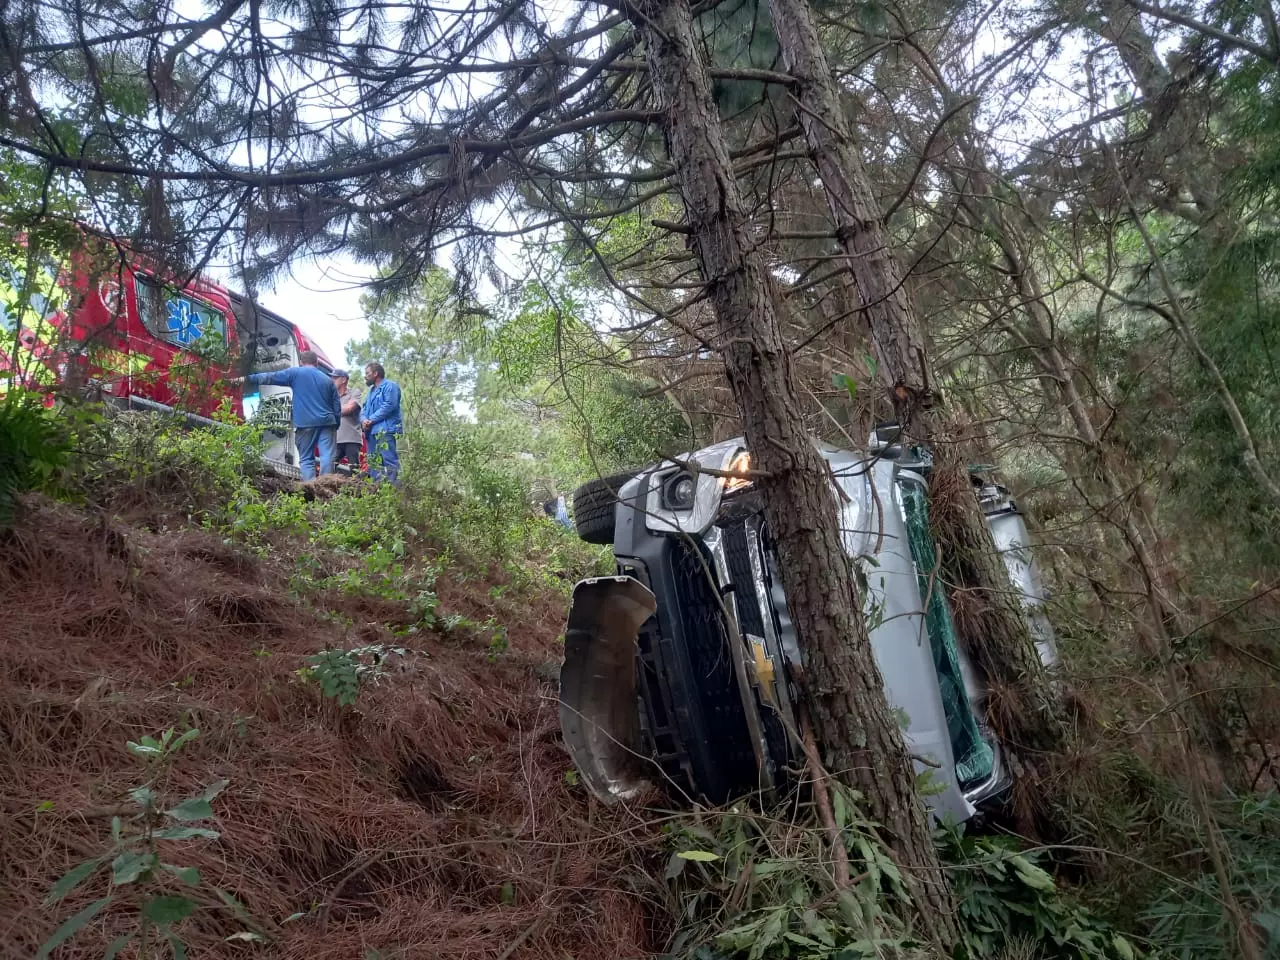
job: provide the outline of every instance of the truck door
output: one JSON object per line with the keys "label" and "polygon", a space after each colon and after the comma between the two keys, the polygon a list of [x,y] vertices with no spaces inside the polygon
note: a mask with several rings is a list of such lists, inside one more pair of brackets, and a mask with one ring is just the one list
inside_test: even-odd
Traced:
{"label": "truck door", "polygon": [[132,295],[134,308],[128,332],[129,352],[147,357],[145,369],[134,379],[133,392],[161,403],[209,416],[216,412],[225,392],[217,384],[229,375],[229,357],[234,335],[228,322],[230,304],[219,303],[213,290],[178,289],[147,273],[136,271],[128,295]]}

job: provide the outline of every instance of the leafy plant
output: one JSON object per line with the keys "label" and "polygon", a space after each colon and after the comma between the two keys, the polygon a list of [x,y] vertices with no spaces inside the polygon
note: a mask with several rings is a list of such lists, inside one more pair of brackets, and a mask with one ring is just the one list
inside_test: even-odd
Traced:
{"label": "leafy plant", "polygon": [[982,837],[962,835],[955,829],[944,833],[944,846],[960,868],[952,873],[953,890],[958,903],[962,937],[961,956],[967,958],[1003,957],[1023,943],[1039,944],[1049,956],[1081,960],[1132,960],[1142,954],[1133,942],[1063,893],[1052,876],[1037,863],[1035,853],[1021,851],[1016,840],[1006,837]]}
{"label": "leafy plant", "polygon": [[18,494],[46,485],[67,462],[70,450],[69,438],[59,424],[34,396],[15,392],[4,395],[0,404],[0,530],[12,522]]}
{"label": "leafy plant", "polygon": [[[849,887],[836,891],[831,880],[825,832],[790,815],[771,818],[741,811],[683,819],[669,828],[672,850],[665,873],[676,900],[671,910],[685,920],[667,955],[685,960],[841,960],[909,954],[914,948],[924,948],[900,922],[895,907],[907,897],[898,869],[876,835],[874,826],[857,816],[856,794],[836,784],[832,792],[832,814],[842,833],[854,877]],[[1133,960],[1143,954],[1136,944],[1066,895],[1030,852],[1020,851],[1012,839],[968,836],[947,830],[940,839],[957,869],[951,872],[962,933],[956,956],[962,960],[996,960],[1023,955],[1090,960]]]}
{"label": "leafy plant", "polygon": [[[245,482],[264,473],[260,428],[228,423],[219,429],[188,429],[182,421],[168,417],[124,411],[97,418],[76,432],[75,464],[67,479],[68,491],[80,499],[105,505],[123,501],[160,501],[192,517],[210,520],[243,517],[241,530],[250,520],[256,497]],[[225,403],[220,416],[226,420],[232,415]]]}
{"label": "leafy plant", "polygon": [[509,647],[509,641],[506,628],[498,624],[491,616],[481,627],[490,631],[490,638],[488,646],[488,656],[491,661],[496,659],[507,651]]}
{"label": "leafy plant", "polygon": [[[157,778],[176,753],[200,734],[195,728],[179,734],[171,727],[157,737],[148,736],[126,743],[129,753],[146,765],[147,779],[127,794],[135,813],[111,818],[111,846],[104,853],[76,865],[52,886],[45,903],[58,903],[89,879],[105,873],[109,889],[62,923],[48,938],[37,953],[37,960],[45,960],[55,948],[74,937],[111,904],[124,901],[135,910],[135,931],[116,937],[106,952],[109,959],[131,944],[136,944],[138,956],[149,956],[153,950],[167,946],[176,960],[185,960],[186,949],[177,928],[197,911],[198,902],[185,893],[205,885],[197,868],[170,862],[171,844],[219,838],[219,832],[207,826],[195,825],[214,817],[212,802],[229,783],[219,779],[197,794],[175,802],[165,800],[157,793]],[[243,909],[231,894],[213,887],[211,891],[238,915],[244,917]],[[172,892],[174,882],[180,885],[178,895]],[[260,939],[260,935],[248,932],[244,935]]]}
{"label": "leafy plant", "polygon": [[385,674],[389,660],[392,656],[405,656],[408,651],[404,648],[376,644],[344,650],[324,650],[307,658],[307,665],[298,672],[304,681],[313,680],[319,684],[324,696],[337,700],[341,706],[352,706],[357,700],[361,684],[374,682]]}
{"label": "leafy plant", "polygon": [[856,795],[840,786],[833,793],[833,814],[842,831],[856,880],[840,892],[832,889],[824,831],[782,815],[774,819],[735,809],[710,821],[690,818],[671,828],[672,852],[665,872],[678,902],[671,908],[687,921],[673,941],[668,955],[689,960],[782,960],[841,960],[877,956],[914,942],[890,908],[906,896],[899,871],[870,824],[856,815]]}
{"label": "leafy plant", "polygon": [[[1266,957],[1280,956],[1280,846],[1280,798],[1274,793],[1232,799],[1231,808],[1223,811],[1222,839],[1230,853],[1230,885],[1239,902],[1249,906],[1253,921],[1266,940]],[[1236,954],[1235,937],[1221,905],[1221,890],[1214,872],[1207,870],[1194,875],[1186,882],[1166,885],[1161,895],[1143,911],[1142,919],[1151,925],[1152,938],[1163,945],[1167,953],[1182,960],[1232,957]]]}
{"label": "leafy plant", "polygon": [[421,589],[410,603],[409,608],[409,615],[414,625],[430,627],[436,624],[440,602],[438,597],[433,589]]}

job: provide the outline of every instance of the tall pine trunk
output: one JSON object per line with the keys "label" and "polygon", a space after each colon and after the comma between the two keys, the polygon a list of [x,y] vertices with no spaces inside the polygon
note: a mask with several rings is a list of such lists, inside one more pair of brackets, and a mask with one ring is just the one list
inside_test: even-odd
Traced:
{"label": "tall pine trunk", "polygon": [[664,114],[669,153],[679,178],[692,243],[716,318],[719,343],[755,467],[767,474],[759,480],[767,519],[777,541],[783,584],[806,656],[808,699],[827,768],[866,796],[869,816],[880,824],[909,884],[921,933],[948,948],[956,939],[955,907],[937,857],[926,812],[917,795],[913,767],[898,726],[888,706],[856,592],[851,563],[843,548],[829,471],[805,429],[789,352],[782,334],[787,307],[754,242],[700,50],[695,40],[689,0],[640,0],[633,16],[645,40],[649,74]]}
{"label": "tall pine trunk", "polygon": [[933,522],[942,556],[944,578],[950,583],[961,639],[990,681],[993,692],[992,719],[1002,737],[1030,760],[1035,753],[1060,750],[1064,734],[1059,705],[970,483],[963,453],[944,428],[938,413],[925,340],[906,291],[902,271],[893,254],[884,219],[858,151],[807,0],[770,0],[771,15],[788,71],[796,80],[797,117],[823,186],[841,246],[860,293],[867,332],[883,384],[906,433],[928,444],[935,454]]}

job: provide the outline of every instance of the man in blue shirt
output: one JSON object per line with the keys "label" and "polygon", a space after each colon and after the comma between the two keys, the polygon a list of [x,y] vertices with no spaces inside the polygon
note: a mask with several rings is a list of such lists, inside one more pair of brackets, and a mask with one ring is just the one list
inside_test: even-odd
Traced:
{"label": "man in blue shirt", "polygon": [[316,474],[315,449],[320,448],[319,474],[330,474],[335,471],[336,431],[341,418],[341,405],[338,392],[330,376],[317,367],[317,355],[311,351],[300,351],[298,365],[280,371],[252,374],[242,380],[250,383],[289,386],[292,390],[292,421],[295,428],[295,440],[303,480],[311,480]]}
{"label": "man in blue shirt", "polygon": [[367,441],[367,457],[370,477],[377,481],[385,479],[398,486],[399,462],[397,444],[398,435],[404,431],[401,413],[401,390],[397,383],[386,379],[384,369],[380,363],[370,362],[364,368],[365,382],[370,388],[364,403],[362,425]]}

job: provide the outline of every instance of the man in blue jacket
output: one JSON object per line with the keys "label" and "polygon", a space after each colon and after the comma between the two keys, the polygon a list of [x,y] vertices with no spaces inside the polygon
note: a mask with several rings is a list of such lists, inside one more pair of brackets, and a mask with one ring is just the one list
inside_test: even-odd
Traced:
{"label": "man in blue jacket", "polygon": [[397,486],[400,466],[397,447],[397,438],[403,431],[401,412],[401,391],[399,385],[385,378],[385,371],[380,363],[372,362],[364,367],[365,382],[370,388],[364,403],[362,425],[367,441],[367,456],[370,477],[377,481],[385,479]]}
{"label": "man in blue jacket", "polygon": [[298,365],[279,371],[253,374],[243,379],[249,383],[287,386],[292,389],[292,417],[302,479],[310,481],[316,474],[315,450],[318,446],[320,453],[319,474],[332,474],[335,468],[336,430],[341,418],[341,405],[338,392],[330,376],[317,367],[317,355],[311,351],[300,351]]}

